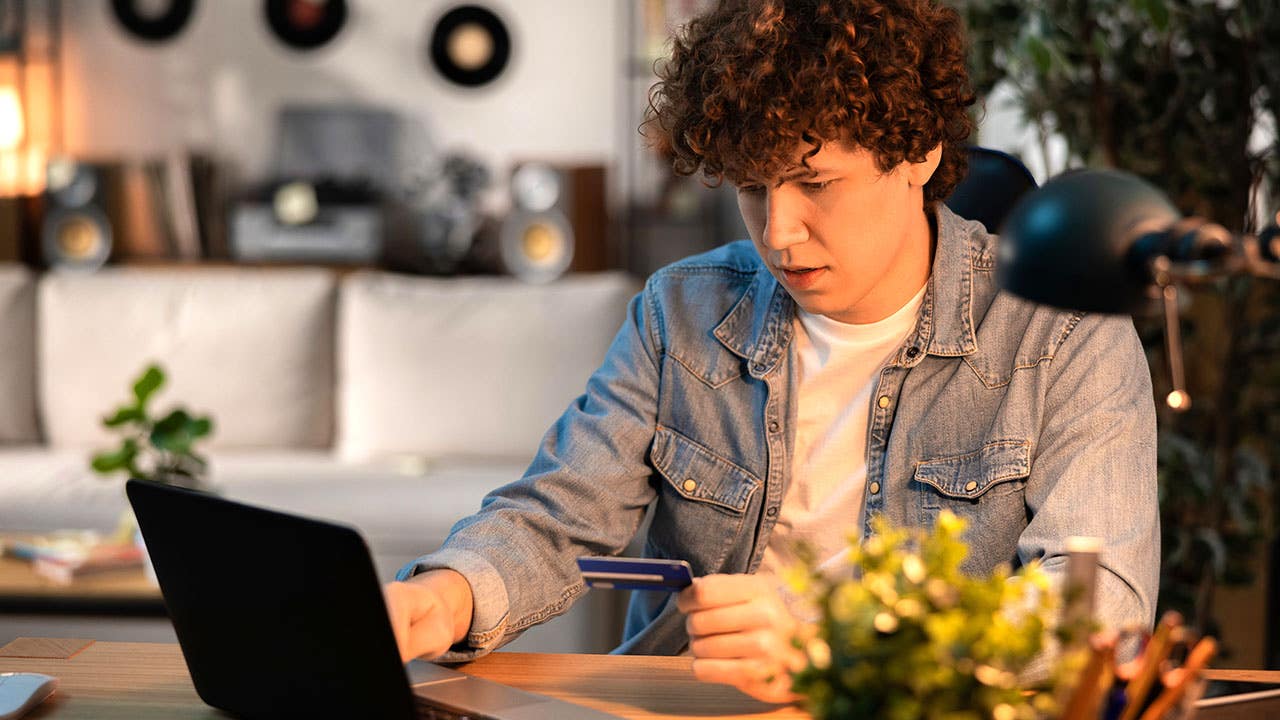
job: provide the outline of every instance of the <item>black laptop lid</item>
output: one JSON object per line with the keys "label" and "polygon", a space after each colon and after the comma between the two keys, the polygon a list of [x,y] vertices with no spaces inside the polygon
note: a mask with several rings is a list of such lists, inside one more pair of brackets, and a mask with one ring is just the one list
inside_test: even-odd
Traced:
{"label": "black laptop lid", "polygon": [[375,572],[362,537],[352,528],[253,507],[215,496],[131,479],[126,487],[195,688],[204,702],[241,717],[327,717],[412,718],[413,702]]}

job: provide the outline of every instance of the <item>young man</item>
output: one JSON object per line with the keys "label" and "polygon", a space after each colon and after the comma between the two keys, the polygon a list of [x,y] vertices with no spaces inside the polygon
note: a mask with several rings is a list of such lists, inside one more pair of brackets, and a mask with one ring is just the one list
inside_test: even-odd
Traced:
{"label": "young man", "polygon": [[1129,319],[1056,311],[1001,294],[993,282],[997,240],[940,204],[963,174],[964,142],[971,129],[962,27],[956,13],[927,0],[727,0],[688,26],[654,91],[650,123],[678,171],[733,181],[751,238],[655,272],[635,301],[602,366],[546,436],[524,478],[489,495],[480,512],[458,523],[442,549],[415,562],[385,592],[403,655],[461,659],[490,651],[525,628],[563,612],[584,589],[573,561],[580,554],[616,554],[626,547],[649,505],[656,505],[644,546],[647,555],[688,560],[699,578],[677,597],[635,595],[620,652],[694,654],[694,671],[701,679],[730,683],[764,700],[791,700],[787,667],[801,660],[788,644],[796,625],[776,581],[795,539],[805,539],[835,567],[849,531],[870,535],[870,518],[879,514],[900,525],[930,525],[943,507],[969,519],[970,571],[1040,558],[1051,572],[1062,572],[1067,537],[1086,534],[1104,539],[1099,608],[1106,623],[1152,622],[1159,564],[1153,399],[1142,349]]}

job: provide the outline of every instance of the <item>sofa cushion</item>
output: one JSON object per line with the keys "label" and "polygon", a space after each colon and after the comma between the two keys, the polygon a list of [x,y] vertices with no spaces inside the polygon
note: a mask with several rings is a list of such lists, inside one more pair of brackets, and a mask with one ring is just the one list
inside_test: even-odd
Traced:
{"label": "sofa cushion", "polygon": [[[388,577],[402,564],[440,545],[455,521],[478,510],[482,498],[490,489],[518,478],[524,468],[520,463],[455,460],[415,466],[388,462],[341,463],[326,451],[239,450],[210,453],[211,477],[219,493],[230,498],[290,512],[344,523],[359,528],[376,555],[393,561],[379,563]],[[39,446],[0,448],[0,529],[42,532],[76,527],[109,533],[127,507],[122,476],[102,477],[89,470],[87,452],[72,450],[49,450]]]}
{"label": "sofa cushion", "polygon": [[458,456],[530,458],[550,424],[584,389],[587,378],[599,365],[624,316],[626,304],[639,285],[622,273],[573,275],[547,285],[530,285],[507,278],[428,279],[379,273],[360,273],[345,277],[340,290],[338,334],[338,450],[346,460],[406,454],[429,457]]}
{"label": "sofa cushion", "polygon": [[14,264],[0,265],[0,399],[0,444],[35,442],[39,440],[35,390],[36,384],[35,283],[29,272],[22,266]]}
{"label": "sofa cushion", "polygon": [[[437,548],[454,522],[477,509],[485,492],[520,476],[522,464],[451,461],[416,466],[390,463],[339,463],[326,451],[228,451],[211,453],[212,476],[225,497],[356,526],[368,543],[379,579],[389,582],[399,568],[426,552]],[[93,529],[109,534],[127,507],[122,478],[102,478],[88,470],[86,452],[30,446],[0,448],[0,529],[43,532],[61,529]],[[533,629],[507,648],[527,652],[606,652],[620,641],[625,593],[590,593],[565,616]]]}
{"label": "sofa cushion", "polygon": [[99,423],[104,415],[131,396],[131,383],[149,361],[161,362],[170,379],[153,400],[152,411],[160,413],[176,404],[213,416],[216,430],[206,448],[291,448],[326,447],[332,443],[334,278],[329,271],[317,269],[166,269],[128,268],[105,270],[92,275],[46,274],[40,284],[38,301],[40,406],[48,442],[54,447],[105,447],[116,442]]}

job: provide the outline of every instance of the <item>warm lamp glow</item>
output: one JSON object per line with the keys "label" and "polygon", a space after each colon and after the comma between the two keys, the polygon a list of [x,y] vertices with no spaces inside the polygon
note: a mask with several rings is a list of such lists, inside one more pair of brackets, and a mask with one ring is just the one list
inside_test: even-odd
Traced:
{"label": "warm lamp glow", "polygon": [[15,88],[9,87],[0,87],[0,151],[11,151],[17,148],[22,142],[25,130],[21,101]]}

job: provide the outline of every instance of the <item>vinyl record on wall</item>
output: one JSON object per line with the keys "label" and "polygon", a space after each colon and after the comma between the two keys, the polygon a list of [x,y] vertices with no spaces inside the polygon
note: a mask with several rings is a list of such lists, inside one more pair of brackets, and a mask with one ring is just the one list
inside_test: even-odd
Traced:
{"label": "vinyl record on wall", "polygon": [[479,5],[460,5],[446,12],[435,24],[431,32],[429,54],[432,64],[441,75],[457,84],[470,87],[485,85],[500,76],[508,64],[511,54],[511,37],[506,25],[493,11]]}
{"label": "vinyl record on wall", "polygon": [[275,36],[289,47],[300,50],[312,50],[327,44],[338,35],[346,22],[348,11],[346,0],[266,0],[264,7],[269,27]]}
{"label": "vinyl record on wall", "polygon": [[112,0],[111,4],[115,18],[125,30],[136,38],[150,42],[161,42],[169,40],[181,33],[188,23],[193,13],[195,0]]}

